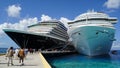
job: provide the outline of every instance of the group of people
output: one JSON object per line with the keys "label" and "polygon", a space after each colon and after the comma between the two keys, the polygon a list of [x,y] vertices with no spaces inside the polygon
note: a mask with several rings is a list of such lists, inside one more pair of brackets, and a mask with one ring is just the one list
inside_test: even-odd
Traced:
{"label": "group of people", "polygon": [[14,50],[13,47],[11,47],[7,50],[6,55],[7,59],[8,57],[8,61],[7,65],[9,66],[9,64],[14,65],[13,62],[13,57],[16,57],[14,58],[19,59],[19,63],[21,63],[21,65],[24,65],[24,59],[26,56],[26,51],[27,53],[26,49],[22,48]]}

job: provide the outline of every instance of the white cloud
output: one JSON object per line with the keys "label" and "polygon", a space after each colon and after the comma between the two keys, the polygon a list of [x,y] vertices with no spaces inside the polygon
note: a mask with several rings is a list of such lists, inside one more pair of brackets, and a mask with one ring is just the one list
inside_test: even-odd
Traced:
{"label": "white cloud", "polygon": [[[29,18],[21,20],[19,22],[12,24],[14,23],[5,22],[2,24],[0,24],[0,35],[2,35],[4,33],[2,29],[7,28],[21,30],[26,30],[27,26],[38,23],[38,18],[36,17],[32,18]],[[56,19],[51,17],[47,15],[44,15],[44,13],[41,17],[41,21],[47,21],[52,20],[56,20]],[[71,20],[70,20],[64,17],[62,17],[58,20],[61,21],[68,29],[68,24],[66,23],[73,21]]]}
{"label": "white cloud", "polygon": [[70,20],[64,17],[61,17],[60,20],[61,22],[66,23],[73,21],[71,20]]}
{"label": "white cloud", "polygon": [[[47,15],[42,14],[41,19],[41,21],[45,21],[54,20],[58,20]],[[72,21],[64,17],[61,17],[60,20],[57,21],[61,21],[68,29],[68,22],[70,22]]]}
{"label": "white cloud", "polygon": [[[20,23],[17,25],[20,25],[15,28],[19,28],[18,27],[22,29],[20,30],[26,29],[27,26],[38,23],[38,21],[37,17],[32,18],[24,19],[18,22]],[[16,26],[16,25],[17,24],[13,25]]]}
{"label": "white cloud", "polygon": [[18,5],[11,5],[9,6],[8,6],[7,10],[8,16],[13,17],[19,17],[20,15],[21,7]]}
{"label": "white cloud", "polygon": [[45,21],[52,20],[52,18],[50,16],[42,14],[41,19],[41,21]]}
{"label": "white cloud", "polygon": [[27,26],[37,23],[38,23],[38,20],[35,16],[34,18],[30,18],[21,20],[17,23],[14,23],[14,24],[6,22],[2,24],[0,24],[0,35],[4,33],[2,29],[7,28],[20,30],[24,30],[28,27]]}
{"label": "white cloud", "polygon": [[105,6],[108,8],[115,8],[116,9],[120,7],[120,0],[108,0],[108,1],[104,3],[104,7]]}
{"label": "white cloud", "polygon": [[69,27],[68,24],[68,22],[71,22],[73,20],[70,20],[64,17],[61,17],[60,20],[67,28]]}

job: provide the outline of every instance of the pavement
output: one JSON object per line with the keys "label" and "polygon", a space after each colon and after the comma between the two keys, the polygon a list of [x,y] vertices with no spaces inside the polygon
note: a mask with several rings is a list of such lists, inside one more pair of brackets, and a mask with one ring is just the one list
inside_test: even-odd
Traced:
{"label": "pavement", "polygon": [[4,56],[0,56],[0,68],[51,68],[51,67],[46,60],[42,55],[41,53],[36,53],[32,54],[28,54],[24,61],[24,65],[21,65],[21,63],[19,63],[19,59],[16,59],[14,56],[13,63],[15,65],[9,65],[8,67],[7,62],[7,60],[5,56],[4,54]]}

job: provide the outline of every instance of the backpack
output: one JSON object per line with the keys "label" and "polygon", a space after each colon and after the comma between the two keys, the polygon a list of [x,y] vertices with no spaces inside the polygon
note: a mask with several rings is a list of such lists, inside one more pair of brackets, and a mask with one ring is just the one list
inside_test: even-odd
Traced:
{"label": "backpack", "polygon": [[24,57],[25,55],[24,50],[22,49],[20,49],[18,55],[18,57]]}

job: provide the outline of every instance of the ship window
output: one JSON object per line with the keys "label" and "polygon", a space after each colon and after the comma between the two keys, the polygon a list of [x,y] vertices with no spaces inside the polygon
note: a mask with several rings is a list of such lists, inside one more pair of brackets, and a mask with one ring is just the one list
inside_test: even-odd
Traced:
{"label": "ship window", "polygon": [[95,33],[98,34],[98,32]]}
{"label": "ship window", "polygon": [[80,33],[77,34],[80,35]]}

